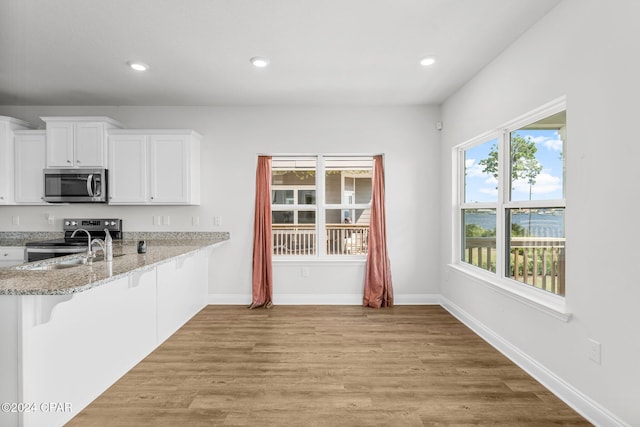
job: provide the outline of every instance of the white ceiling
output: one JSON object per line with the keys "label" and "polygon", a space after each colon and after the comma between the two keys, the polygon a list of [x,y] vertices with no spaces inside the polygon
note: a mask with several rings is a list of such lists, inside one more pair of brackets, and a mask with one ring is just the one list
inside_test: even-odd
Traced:
{"label": "white ceiling", "polygon": [[[332,104],[365,105],[440,104],[557,4],[561,0],[0,0],[0,105],[195,105]],[[145,74],[134,72],[125,65],[128,60],[140,60],[151,66]],[[256,69],[248,62],[252,56],[264,56],[272,61],[266,69]],[[430,68],[419,67],[418,61],[427,54],[436,57],[438,62]]]}

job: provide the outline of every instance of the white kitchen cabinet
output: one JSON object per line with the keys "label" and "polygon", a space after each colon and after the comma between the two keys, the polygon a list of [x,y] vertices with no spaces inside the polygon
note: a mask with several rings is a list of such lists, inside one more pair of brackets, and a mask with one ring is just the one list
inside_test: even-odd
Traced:
{"label": "white kitchen cabinet", "polygon": [[86,167],[107,168],[107,130],[122,127],[120,123],[108,117],[41,117],[46,124],[46,164],[48,168],[81,168]]}
{"label": "white kitchen cabinet", "polygon": [[44,194],[43,179],[43,169],[45,168],[46,134],[44,130],[21,130],[15,132],[14,143],[15,165],[15,202],[18,204],[46,204],[42,199]]}
{"label": "white kitchen cabinet", "polygon": [[20,402],[67,402],[70,410],[49,411],[37,411],[23,414],[23,426],[44,426],[63,425],[151,352],[156,346],[156,306],[155,302],[156,272],[154,268],[141,272],[134,272],[130,275],[90,290],[69,295],[27,295],[21,297],[21,310],[32,315],[23,317],[21,327],[22,355],[22,396]]}
{"label": "white kitchen cabinet", "polygon": [[[151,352],[207,304],[208,284],[208,250],[201,250],[141,269],[131,271],[106,283],[84,291],[63,295],[0,295],[0,402],[18,402],[37,404],[35,410],[19,412],[0,412],[0,425],[32,427],[64,425],[116,381]],[[92,269],[108,268],[104,262],[96,262]],[[45,405],[51,404],[60,404],[52,410]]]}
{"label": "white kitchen cabinet", "polygon": [[0,267],[8,267],[21,264],[25,262],[25,247],[7,246],[2,246],[0,249]]}
{"label": "white kitchen cabinet", "polygon": [[111,130],[109,134],[109,204],[128,204],[143,205],[147,204],[168,205],[198,205],[200,201],[200,147],[201,135],[191,130]]}
{"label": "white kitchen cabinet", "polygon": [[157,267],[157,342],[162,343],[183,325],[207,304],[206,300],[208,292],[208,274],[206,252],[179,257]]}
{"label": "white kitchen cabinet", "polygon": [[33,126],[24,121],[9,117],[4,116],[0,116],[0,205],[15,204],[14,193],[14,132],[18,130],[27,129],[33,129]]}

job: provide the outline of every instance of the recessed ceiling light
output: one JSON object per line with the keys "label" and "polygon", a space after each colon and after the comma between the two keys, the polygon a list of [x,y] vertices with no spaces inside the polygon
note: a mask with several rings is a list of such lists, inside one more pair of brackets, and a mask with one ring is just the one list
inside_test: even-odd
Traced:
{"label": "recessed ceiling light", "polygon": [[425,57],[420,60],[420,65],[423,66],[429,66],[434,64],[435,62],[435,58],[431,57]]}
{"label": "recessed ceiling light", "polygon": [[149,66],[146,64],[141,62],[135,61],[130,61],[127,63],[133,70],[140,71],[145,71],[149,69]]}
{"label": "recessed ceiling light", "polygon": [[255,67],[262,68],[268,66],[269,62],[270,61],[266,58],[262,57],[251,57],[250,61]]}

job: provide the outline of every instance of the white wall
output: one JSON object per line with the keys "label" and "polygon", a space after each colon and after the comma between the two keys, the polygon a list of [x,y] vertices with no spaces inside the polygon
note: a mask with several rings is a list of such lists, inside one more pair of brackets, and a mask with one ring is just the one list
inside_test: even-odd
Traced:
{"label": "white wall", "polygon": [[[123,217],[125,231],[230,231],[232,240],[215,251],[210,269],[212,302],[250,303],[251,262],[255,170],[257,153],[385,153],[389,251],[397,302],[420,302],[439,292],[436,278],[438,270],[439,209],[434,201],[439,199],[439,133],[434,129],[440,110],[436,107],[127,107],[0,106],[0,114],[20,118],[41,126],[40,115],[107,115],[132,128],[191,128],[203,134],[202,155],[202,199],[200,207],[127,207],[86,205],[31,207],[0,207],[0,230],[62,230],[61,218],[72,216],[90,216]],[[308,277],[301,277],[301,265],[277,264],[274,273],[274,302],[331,303],[361,303],[364,272],[363,264],[316,264],[310,267]],[[170,216],[170,226],[153,226],[152,215]],[[47,224],[45,213],[51,213],[57,218],[53,226]],[[214,227],[213,216],[221,216],[222,226]],[[192,227],[192,215],[200,218],[200,227]],[[20,216],[20,226],[13,226],[10,218]]]}
{"label": "white wall", "polygon": [[[640,339],[638,335],[640,324],[640,286],[637,243],[639,236],[635,215],[639,200],[637,166],[640,150],[636,137],[640,95],[638,51],[640,4],[633,0],[602,1],[596,0],[565,0],[446,102],[441,110],[445,129],[442,135],[442,258],[443,296],[479,325],[557,378],[595,410],[593,420],[600,424],[619,424],[640,425]],[[566,222],[567,252],[567,305],[572,314],[570,321],[565,323],[513,299],[507,297],[447,266],[451,249],[451,147],[498,126],[562,95],[567,96],[567,199]],[[588,359],[588,337],[602,343],[602,364],[598,365]]]}

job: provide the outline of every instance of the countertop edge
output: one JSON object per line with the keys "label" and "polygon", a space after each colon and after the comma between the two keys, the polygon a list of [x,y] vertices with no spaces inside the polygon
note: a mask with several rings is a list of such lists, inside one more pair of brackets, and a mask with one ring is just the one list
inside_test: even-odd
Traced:
{"label": "countertop edge", "polygon": [[[83,292],[106,284],[130,275],[139,271],[147,271],[177,259],[191,255],[202,251],[206,251],[230,241],[228,238],[215,242],[209,242],[202,246],[196,247],[179,254],[160,259],[151,263],[137,267],[93,281],[76,285],[72,285],[58,289],[45,289],[41,288],[31,289],[4,289],[0,287],[0,295],[17,296],[24,296],[29,295],[33,296],[66,295],[71,295]],[[191,243],[202,243],[204,239],[193,239]],[[0,286],[2,285],[2,278],[0,275]],[[158,240],[155,242],[160,242],[163,240]],[[6,269],[11,269],[11,266]]]}

